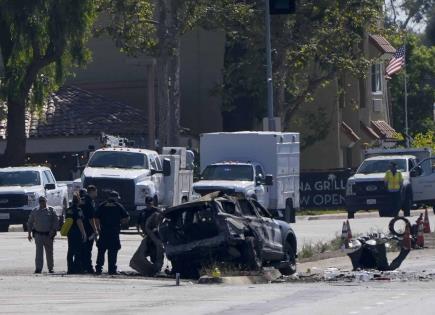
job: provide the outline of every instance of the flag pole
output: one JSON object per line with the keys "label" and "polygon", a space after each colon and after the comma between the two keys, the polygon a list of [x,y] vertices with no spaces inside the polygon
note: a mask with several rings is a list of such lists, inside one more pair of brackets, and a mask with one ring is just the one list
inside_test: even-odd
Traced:
{"label": "flag pole", "polygon": [[406,143],[406,147],[409,148],[410,146],[409,136],[408,117],[408,99],[407,80],[407,76],[406,67],[405,65],[404,72],[404,95],[405,99],[404,101],[405,119],[405,129]]}

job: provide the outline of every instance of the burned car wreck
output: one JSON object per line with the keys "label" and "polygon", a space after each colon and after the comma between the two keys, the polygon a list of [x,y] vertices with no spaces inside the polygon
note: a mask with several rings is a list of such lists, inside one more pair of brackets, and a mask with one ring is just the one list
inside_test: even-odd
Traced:
{"label": "burned car wreck", "polygon": [[221,193],[212,193],[197,200],[167,209],[164,213],[164,219],[158,230],[163,242],[167,258],[172,262],[173,272],[179,273],[184,277],[198,277],[200,269],[217,262],[224,262],[233,263],[246,270],[258,270],[263,266],[272,266],[280,270],[282,274],[287,275],[295,273],[297,244],[294,232],[288,223],[274,219],[268,211],[255,200],[228,196]]}

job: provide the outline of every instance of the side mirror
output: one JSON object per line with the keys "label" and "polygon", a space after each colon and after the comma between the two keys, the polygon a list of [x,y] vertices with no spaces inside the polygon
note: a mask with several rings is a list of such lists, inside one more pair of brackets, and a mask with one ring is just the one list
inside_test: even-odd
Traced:
{"label": "side mirror", "polygon": [[265,181],[265,185],[268,186],[273,186],[274,182],[273,184],[273,176],[271,175],[266,175]]}
{"label": "side mirror", "polygon": [[50,184],[45,184],[44,188],[46,189],[44,190],[54,190],[56,188],[55,184],[49,183]]}
{"label": "side mirror", "polygon": [[262,185],[266,182],[265,181],[263,177],[261,176],[256,176],[255,181],[255,183],[257,186]]}
{"label": "side mirror", "polygon": [[410,176],[412,177],[416,177],[421,176],[423,172],[421,166],[419,166],[415,167],[412,171],[411,169]]}
{"label": "side mirror", "polygon": [[163,176],[170,176],[171,174],[171,163],[169,159],[163,159]]}

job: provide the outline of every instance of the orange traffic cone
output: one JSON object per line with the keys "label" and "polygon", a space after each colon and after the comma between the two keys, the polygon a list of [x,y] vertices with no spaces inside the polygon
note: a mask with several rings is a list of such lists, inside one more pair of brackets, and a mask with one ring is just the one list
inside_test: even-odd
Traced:
{"label": "orange traffic cone", "polygon": [[418,230],[416,242],[416,246],[423,248],[424,246],[424,231],[423,222],[420,221],[418,225]]}
{"label": "orange traffic cone", "polygon": [[407,250],[411,250],[411,243],[410,232],[410,228],[408,224],[407,223],[405,230],[405,231],[402,242],[402,248]]}
{"label": "orange traffic cone", "polygon": [[424,223],[424,233],[431,233],[431,231],[430,224],[428,216],[428,211],[426,207],[425,211],[423,225]]}
{"label": "orange traffic cone", "polygon": [[342,230],[341,239],[343,244],[345,248],[348,248],[349,244],[348,239],[348,230],[346,221],[343,221]]}
{"label": "orange traffic cone", "polygon": [[349,220],[346,221],[347,229],[347,239],[349,242],[352,238],[352,232],[350,226]]}

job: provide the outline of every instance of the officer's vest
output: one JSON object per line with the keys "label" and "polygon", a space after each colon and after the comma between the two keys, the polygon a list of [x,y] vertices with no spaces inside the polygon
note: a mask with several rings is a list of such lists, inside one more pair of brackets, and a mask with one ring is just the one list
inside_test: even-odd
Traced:
{"label": "officer's vest", "polygon": [[402,176],[401,172],[398,171],[397,170],[395,175],[389,170],[388,170],[385,175],[385,180],[387,183],[387,187],[388,191],[399,191],[400,189],[401,184],[402,180]]}

